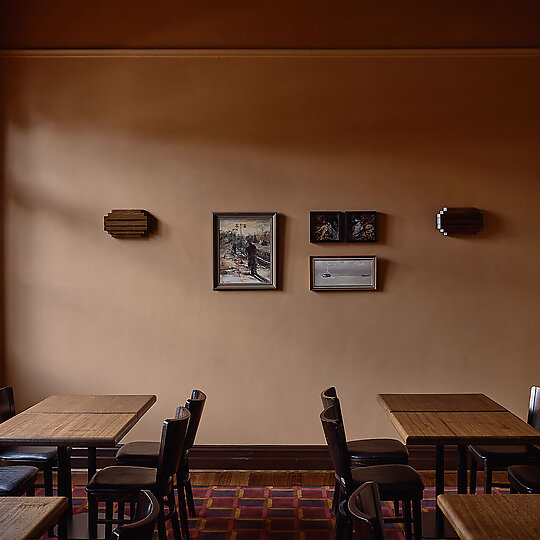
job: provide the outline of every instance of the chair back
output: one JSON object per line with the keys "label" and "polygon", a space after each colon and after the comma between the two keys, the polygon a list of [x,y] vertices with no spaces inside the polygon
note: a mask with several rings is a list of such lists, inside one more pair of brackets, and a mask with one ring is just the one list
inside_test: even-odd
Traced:
{"label": "chair back", "polygon": [[320,417],[334,467],[335,473],[343,485],[347,496],[351,494],[353,485],[351,471],[351,463],[344,430],[343,423],[339,420],[335,405],[327,408],[321,413]]}
{"label": "chair back", "polygon": [[186,402],[186,407],[189,411],[191,415],[184,445],[184,452],[189,451],[193,446],[207,397],[202,391],[195,389],[192,392],[191,397]]}
{"label": "chair back", "polygon": [[355,537],[359,540],[386,540],[380,497],[378,487],[376,483],[371,481],[363,484],[353,493],[349,499],[348,504],[349,512],[351,516],[355,533]]}
{"label": "chair back", "polygon": [[113,532],[112,537],[119,540],[151,540],[153,537],[153,533],[160,509],[158,500],[150,491],[142,490],[137,497],[136,506],[135,521],[131,523],[117,527]]}
{"label": "chair back", "polygon": [[190,416],[189,410],[180,406],[175,419],[166,419],[163,425],[156,479],[157,478],[158,483],[162,483],[171,477],[176,474],[181,457],[183,452],[183,448]]}
{"label": "chair back", "polygon": [[329,407],[336,407],[337,417],[342,422],[343,420],[339,398],[337,396],[337,392],[335,387],[329,387],[321,392],[321,398],[323,405],[324,410]]}
{"label": "chair back", "polygon": [[536,386],[532,386],[531,389],[528,416],[528,423],[534,428],[540,431],[540,387]]}
{"label": "chair back", "polygon": [[4,422],[15,415],[14,397],[13,388],[9,386],[0,388],[0,423]]}

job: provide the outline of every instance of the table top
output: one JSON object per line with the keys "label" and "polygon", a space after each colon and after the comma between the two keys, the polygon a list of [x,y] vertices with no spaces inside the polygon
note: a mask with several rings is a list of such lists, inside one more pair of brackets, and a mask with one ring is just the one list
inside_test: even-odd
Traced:
{"label": "table top", "polygon": [[104,414],[127,413],[134,413],[141,417],[156,401],[156,396],[152,395],[53,395],[22,412],[27,413],[97,413]]}
{"label": "table top", "polygon": [[505,408],[483,394],[379,394],[377,398],[382,407],[389,413],[394,412],[441,412],[446,411],[450,412],[475,411],[505,411]]}
{"label": "table top", "polygon": [[520,494],[492,494],[466,495],[438,495],[437,502],[461,540],[538,540],[540,536],[540,495]]}
{"label": "table top", "polygon": [[136,424],[140,417],[135,413],[126,414],[112,413],[103,414],[91,413],[21,413],[0,424],[0,445],[34,445],[94,447],[115,446],[130,429]]}
{"label": "table top", "polygon": [[390,419],[404,441],[409,444],[540,444],[540,432],[535,429],[513,414],[507,411],[501,412],[486,411],[482,412],[394,412],[389,414]]}
{"label": "table top", "polygon": [[68,508],[68,499],[65,497],[0,497],[0,535],[3,540],[32,540],[39,539],[47,530],[51,526],[56,523],[59,517]]}

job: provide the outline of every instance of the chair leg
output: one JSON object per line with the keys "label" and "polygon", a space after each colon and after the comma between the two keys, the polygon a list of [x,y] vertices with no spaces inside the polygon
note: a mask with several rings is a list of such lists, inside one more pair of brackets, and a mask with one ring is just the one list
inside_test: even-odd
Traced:
{"label": "chair leg", "polygon": [[477,471],[477,464],[475,458],[471,456],[470,473],[470,494],[474,494],[476,493]]}
{"label": "chair leg", "polygon": [[412,540],[411,515],[411,501],[409,500],[402,501],[404,524],[404,528],[405,536],[406,540]]}
{"label": "chair leg", "polygon": [[46,466],[43,470],[44,486],[45,496],[53,496],[54,492],[53,491],[53,475],[52,466]]}
{"label": "chair leg", "polygon": [[339,496],[340,490],[341,490],[339,481],[336,478],[335,483],[334,492],[333,496],[332,503],[331,511],[337,516],[337,512],[339,507]]}
{"label": "chair leg", "polygon": [[32,486],[26,490],[26,496],[32,497],[35,496],[35,487],[34,485]]}
{"label": "chair leg", "polygon": [[394,514],[395,516],[399,516],[400,514],[400,502],[399,500],[395,500],[394,503]]}
{"label": "chair leg", "polygon": [[117,516],[119,520],[125,520],[125,502],[122,500],[118,502],[118,505]]}
{"label": "chair leg", "polygon": [[165,514],[163,498],[164,497],[160,496],[158,497],[160,508],[160,510],[157,522],[158,530],[158,536],[159,540],[167,540],[167,536],[165,523],[164,516]]}
{"label": "chair leg", "polygon": [[189,478],[185,484],[185,491],[188,509],[189,511],[189,515],[192,517],[197,517],[197,514],[195,506],[192,488],[190,479]]}
{"label": "chair leg", "polygon": [[414,500],[412,503],[413,516],[414,528],[414,534],[415,540],[422,540],[422,519],[421,500]]}
{"label": "chair leg", "polygon": [[189,525],[186,504],[185,496],[182,483],[180,482],[177,489],[178,497],[178,509],[180,520],[180,524],[183,536],[184,539],[189,540]]}
{"label": "chair leg", "polygon": [[94,495],[88,494],[88,522],[89,540],[97,540],[98,523],[98,503],[97,499]]}
{"label": "chair leg", "polygon": [[178,518],[178,514],[176,510],[176,502],[174,494],[174,490],[173,488],[167,496],[167,501],[169,509],[169,517],[171,521],[171,525],[173,533],[174,540],[182,540],[182,535],[180,529]]}
{"label": "chair leg", "polygon": [[486,461],[485,468],[485,491],[483,491],[487,494],[491,494],[492,490],[492,467],[491,463],[487,462]]}
{"label": "chair leg", "polygon": [[111,538],[112,534],[112,523],[109,521],[113,519],[113,502],[111,501],[107,501],[106,504],[105,518],[108,522],[105,525],[105,539],[107,539]]}

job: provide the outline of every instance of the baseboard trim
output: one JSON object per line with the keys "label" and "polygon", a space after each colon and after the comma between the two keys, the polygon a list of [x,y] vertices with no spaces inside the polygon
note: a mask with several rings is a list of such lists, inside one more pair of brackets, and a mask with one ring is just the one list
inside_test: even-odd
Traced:
{"label": "baseboard trim", "polygon": [[[196,445],[190,452],[190,468],[197,469],[248,470],[332,470],[332,464],[327,447],[323,445]],[[435,470],[435,454],[433,446],[425,445],[408,447],[410,455],[409,464],[417,470]],[[114,448],[97,448],[98,468],[116,464],[114,458],[119,447]],[[72,454],[72,468],[83,469],[87,467],[87,451],[82,448],[74,448]],[[455,446],[448,446],[445,452],[445,469],[456,469],[457,463],[457,452]]]}

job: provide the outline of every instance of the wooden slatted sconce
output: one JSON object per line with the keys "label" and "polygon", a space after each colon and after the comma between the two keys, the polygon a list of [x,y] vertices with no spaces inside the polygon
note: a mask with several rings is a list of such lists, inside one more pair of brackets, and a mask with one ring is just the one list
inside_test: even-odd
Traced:
{"label": "wooden slatted sconce", "polygon": [[149,231],[149,214],[146,210],[132,209],[115,209],[110,212],[104,218],[104,230],[115,238],[135,238],[147,235]]}
{"label": "wooden slatted sconce", "polygon": [[443,235],[464,234],[475,234],[483,228],[483,214],[476,208],[454,208],[444,207],[436,216],[436,227]]}

